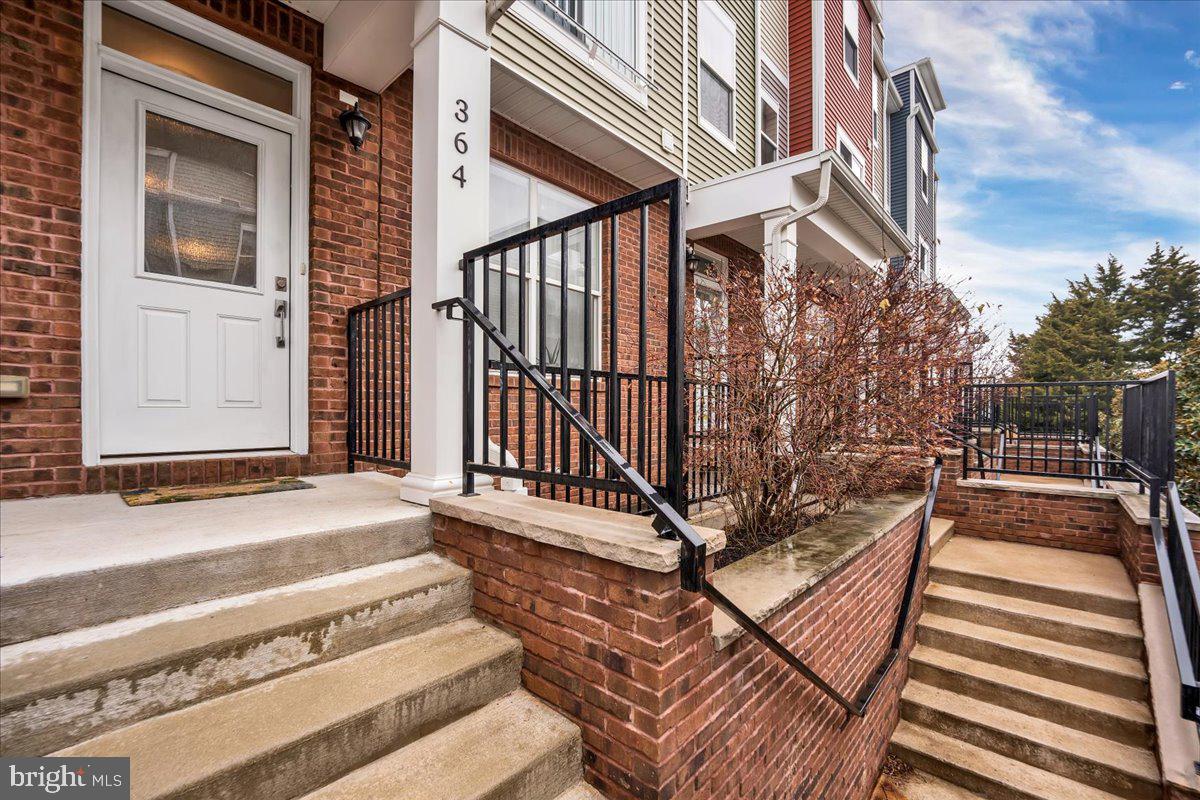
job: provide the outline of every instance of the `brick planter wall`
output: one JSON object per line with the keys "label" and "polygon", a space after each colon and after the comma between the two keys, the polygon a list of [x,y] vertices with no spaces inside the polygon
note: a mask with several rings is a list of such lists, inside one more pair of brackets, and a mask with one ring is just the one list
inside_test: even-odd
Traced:
{"label": "brick planter wall", "polygon": [[935,515],[956,521],[955,534],[1120,556],[1118,520],[1122,512],[1115,497],[1088,497],[1071,495],[1048,488],[1044,490],[1016,490],[960,484],[962,459],[961,452],[946,454],[943,481],[938,495]]}
{"label": "brick planter wall", "polygon": [[[679,588],[679,572],[656,573],[436,514],[433,535],[438,549],[474,572],[475,610],[480,616],[521,637],[525,650],[523,685],[582,726],[587,778],[610,798],[686,798],[775,797],[865,800],[871,793],[898,716],[899,693],[906,678],[906,658],[913,639],[910,629],[901,658],[882,685],[865,719],[852,718],[747,634],[721,651],[714,651],[710,603]],[[850,561],[770,618],[765,626],[844,694],[854,693],[886,652],[920,519],[919,509]]]}

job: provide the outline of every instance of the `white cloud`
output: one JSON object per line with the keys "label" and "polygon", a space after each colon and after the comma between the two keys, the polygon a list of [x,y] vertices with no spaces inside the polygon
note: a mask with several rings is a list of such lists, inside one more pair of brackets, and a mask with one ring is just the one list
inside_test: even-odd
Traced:
{"label": "white cloud", "polygon": [[1184,58],[1187,63],[1196,68],[1200,69],[1200,53],[1198,53],[1194,50],[1190,49],[1184,53]]}
{"label": "white cloud", "polygon": [[1168,88],[1173,91],[1184,90],[1188,88],[1190,84],[1186,82],[1177,80],[1172,82]]}

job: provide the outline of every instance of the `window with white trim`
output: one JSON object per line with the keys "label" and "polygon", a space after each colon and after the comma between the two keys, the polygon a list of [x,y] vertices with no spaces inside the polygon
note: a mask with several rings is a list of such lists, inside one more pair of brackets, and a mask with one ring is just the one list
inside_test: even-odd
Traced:
{"label": "window with white trim", "polygon": [[[493,241],[584,210],[593,204],[505,165],[493,162],[490,169],[489,241]],[[568,234],[566,276],[568,329],[567,366],[581,369],[584,364],[583,340],[585,303],[591,302],[593,364],[599,364],[601,315],[600,232],[594,225],[591,238],[591,290],[589,298],[585,282],[584,235],[582,227]],[[521,344],[519,308],[521,290],[526,293],[525,353],[535,363],[539,362],[538,311],[538,250],[532,245],[527,249],[525,286],[521,288],[519,253],[511,250],[506,257],[504,287],[504,324],[502,330],[514,343]],[[561,316],[562,254],[556,236],[546,248],[545,366],[559,366],[561,362]],[[489,288],[485,313],[496,322],[501,319],[498,283],[502,264],[498,255],[489,262]],[[488,358],[498,359],[498,351],[492,346]]]}
{"label": "window with white trim", "polygon": [[626,79],[635,82],[641,77],[644,31],[642,4],[633,0],[530,0],[530,5],[589,52],[590,57],[597,59]]}
{"label": "window with white trim", "polygon": [[859,75],[859,29],[860,17],[859,0],[843,0],[843,65],[853,80],[857,83]]}
{"label": "window with white trim", "polygon": [[865,181],[865,162],[861,153],[852,143],[840,127],[837,131],[837,153],[856,176]]}
{"label": "window with white trim", "polygon": [[765,95],[761,95],[760,100],[760,115],[759,126],[760,130],[759,165],[775,162],[779,157],[778,145],[779,131],[779,112],[777,106]]}
{"label": "window with white trim", "polygon": [[718,136],[732,144],[734,127],[734,88],[736,84],[736,23],[715,0],[699,0],[697,22],[698,30],[699,114],[702,125]]}

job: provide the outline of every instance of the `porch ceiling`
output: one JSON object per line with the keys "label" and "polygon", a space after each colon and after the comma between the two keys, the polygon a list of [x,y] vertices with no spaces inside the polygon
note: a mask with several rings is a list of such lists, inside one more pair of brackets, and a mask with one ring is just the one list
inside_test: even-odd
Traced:
{"label": "porch ceiling", "polygon": [[765,218],[790,212],[814,201],[819,189],[821,164],[831,162],[830,197],[825,206],[796,225],[797,257],[805,261],[848,263],[855,260],[869,264],[912,251],[911,242],[878,201],[832,151],[801,155],[711,181],[692,188],[687,217],[689,237],[696,238],[725,234],[758,251],[764,250]]}
{"label": "porch ceiling", "polygon": [[506,118],[606,171],[639,188],[648,187],[675,177],[662,163],[648,156],[575,110],[549,95],[493,60],[491,75],[492,111]]}

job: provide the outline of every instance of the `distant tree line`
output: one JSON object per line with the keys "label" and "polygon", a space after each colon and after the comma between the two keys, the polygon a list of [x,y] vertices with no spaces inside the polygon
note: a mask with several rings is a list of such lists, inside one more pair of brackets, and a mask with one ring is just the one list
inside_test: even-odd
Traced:
{"label": "distant tree line", "polygon": [[1200,265],[1179,247],[1164,248],[1157,244],[1141,269],[1128,278],[1123,265],[1112,255],[1079,281],[1069,281],[1066,296],[1052,296],[1032,333],[1009,336],[1008,359],[1015,379],[1034,381],[1056,381],[1114,379],[1146,376],[1170,367],[1177,371],[1177,432],[1176,475],[1186,504],[1194,508],[1200,506]]}

